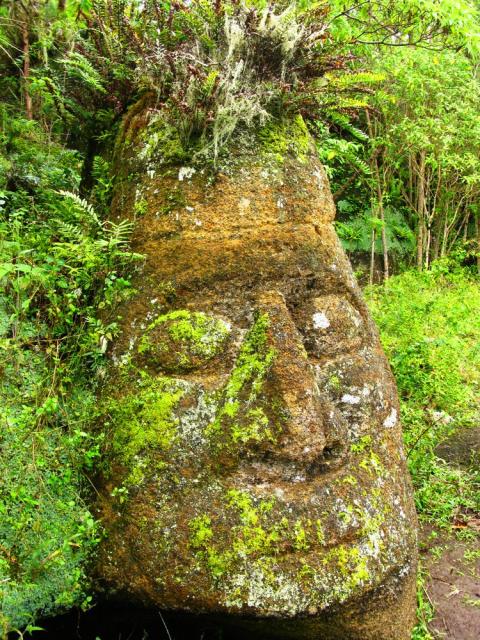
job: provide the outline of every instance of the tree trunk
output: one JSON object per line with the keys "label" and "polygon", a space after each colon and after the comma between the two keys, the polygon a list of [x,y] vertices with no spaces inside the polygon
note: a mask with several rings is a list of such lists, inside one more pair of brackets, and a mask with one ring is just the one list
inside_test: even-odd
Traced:
{"label": "tree trunk", "polygon": [[[385,224],[385,219],[383,203],[383,192],[378,159],[378,153],[376,150],[371,159],[372,169],[373,167],[376,183],[376,192],[379,216],[382,222],[381,236],[383,256],[383,277],[385,281],[389,278],[389,264],[388,247]],[[369,112],[367,108],[366,114],[369,136],[373,140],[374,134]],[[374,246],[375,238],[373,234],[373,248]]]}
{"label": "tree trunk", "polygon": [[375,229],[372,229],[371,244],[370,264],[369,283],[371,286],[373,283],[374,278],[375,258],[375,244],[376,236]]}
{"label": "tree trunk", "polygon": [[[386,231],[386,226],[383,203],[383,194],[380,183],[378,184],[377,191],[379,199],[379,210],[380,218],[382,222],[381,236],[382,242],[383,257],[384,275],[384,280],[387,280],[389,277],[389,264],[388,245]],[[377,171],[378,173],[378,166]]]}
{"label": "tree trunk", "polygon": [[65,10],[66,6],[66,0],[59,0],[58,3],[58,10],[59,12],[63,12]]}
{"label": "tree trunk", "polygon": [[423,266],[423,262],[425,235],[425,208],[426,204],[425,193],[425,167],[426,153],[423,149],[420,153],[420,159],[418,171],[418,187],[417,210],[418,220],[417,243],[417,269],[422,270]]}
{"label": "tree trunk", "polygon": [[431,239],[432,237],[430,224],[429,224],[426,230],[427,234],[426,240],[425,255],[425,266],[428,271],[430,264]]}
{"label": "tree trunk", "polygon": [[100,145],[93,134],[88,139],[87,146],[85,152],[84,159],[82,167],[79,191],[81,197],[87,197],[89,196],[94,184],[93,169],[95,157],[98,153]]}
{"label": "tree trunk", "polygon": [[480,275],[480,216],[478,213],[475,219],[476,230],[477,258],[477,270]]}
{"label": "tree trunk", "polygon": [[27,15],[25,15],[25,20],[22,24],[22,40],[23,62],[23,67],[22,71],[23,79],[23,86],[25,106],[26,115],[27,119],[33,119],[33,113],[32,100],[29,89],[30,71],[30,51],[29,32],[27,19]]}

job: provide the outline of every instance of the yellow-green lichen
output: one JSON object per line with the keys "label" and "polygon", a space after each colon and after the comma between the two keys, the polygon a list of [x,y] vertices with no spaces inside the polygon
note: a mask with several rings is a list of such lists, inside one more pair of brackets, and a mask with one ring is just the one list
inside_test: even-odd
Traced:
{"label": "yellow-green lichen", "polygon": [[296,551],[305,551],[310,548],[310,544],[308,541],[308,535],[306,530],[301,520],[297,520],[294,524],[293,531],[293,546]]}
{"label": "yellow-green lichen", "polygon": [[332,571],[332,565],[337,569],[339,579],[332,590],[336,597],[341,601],[349,597],[356,588],[371,578],[368,566],[368,558],[357,545],[350,546],[343,544],[337,546],[327,553],[322,563],[329,566],[329,570]]}
{"label": "yellow-green lichen", "polygon": [[214,421],[208,426],[205,433],[210,438],[219,442],[221,435],[226,436],[221,443],[225,445],[230,440],[233,444],[274,440],[275,435],[263,407],[258,404],[259,395],[266,376],[275,358],[275,350],[269,346],[267,338],[267,331],[269,324],[268,314],[260,314],[244,340],[239,355],[223,392],[222,402]]}
{"label": "yellow-green lichen", "polygon": [[[184,394],[184,390],[177,381],[165,377],[157,378],[143,376],[135,390],[124,397],[112,399],[108,402],[107,410],[112,428],[112,448],[115,455],[127,466],[131,466],[132,462],[137,455],[150,449],[166,452],[170,449],[176,440],[178,422],[174,411],[180,400]],[[138,481],[141,469],[132,470],[132,474]]]}
{"label": "yellow-green lichen", "polygon": [[326,541],[324,528],[322,523],[320,519],[317,519],[315,525],[317,542],[321,545],[323,546],[324,545]]}
{"label": "yellow-green lichen", "polygon": [[311,142],[309,131],[301,115],[298,115],[292,119],[283,122],[271,121],[259,130],[258,135],[264,154],[273,155],[279,162],[283,162],[286,156],[292,155],[301,161],[304,161],[309,150]]}
{"label": "yellow-green lichen", "polygon": [[[287,606],[286,593],[299,598],[309,597],[312,606],[327,606],[336,602],[342,602],[369,584],[374,584],[378,578],[377,566],[384,548],[380,528],[384,520],[376,495],[362,507],[346,507],[347,514],[360,518],[360,537],[355,543],[349,542],[338,543],[333,547],[326,547],[326,537],[322,522],[293,516],[276,500],[257,498],[245,491],[230,489],[225,495],[225,508],[216,509],[214,513],[225,513],[225,520],[212,513],[198,516],[190,522],[190,544],[199,567],[207,571],[216,587],[224,590],[226,602],[236,606],[255,601],[263,603],[273,598],[276,606]],[[295,602],[290,605],[296,610]]]}
{"label": "yellow-green lichen", "polygon": [[229,328],[225,322],[201,312],[193,312],[183,309],[164,314],[156,318],[147,328],[138,345],[138,353],[146,357],[149,363],[156,364],[166,371],[173,372],[187,371],[202,366],[220,352],[230,332]]}
{"label": "yellow-green lichen", "polygon": [[352,453],[359,453],[364,452],[371,449],[372,443],[372,437],[369,435],[365,435],[357,441],[352,444],[350,448]]}
{"label": "yellow-green lichen", "polygon": [[228,544],[222,548],[218,547],[217,539],[212,524],[212,518],[207,514],[203,514],[191,520],[189,524],[190,534],[190,547],[194,550],[197,561],[206,567],[213,579],[217,580],[232,571],[235,566],[242,563],[246,558],[251,558],[252,562],[263,561],[267,558],[276,556],[279,551],[279,543],[288,539],[288,521],[284,518],[271,521],[270,513],[275,503],[274,499],[256,501],[251,495],[246,492],[233,489],[227,492],[225,498],[225,506],[227,511],[233,512],[237,523],[229,527],[230,533]]}

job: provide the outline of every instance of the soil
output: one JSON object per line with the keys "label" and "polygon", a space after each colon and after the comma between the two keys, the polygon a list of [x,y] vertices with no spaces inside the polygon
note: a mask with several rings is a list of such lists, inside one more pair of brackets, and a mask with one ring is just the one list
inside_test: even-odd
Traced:
{"label": "soil", "polygon": [[[421,533],[421,553],[422,561],[428,573],[426,588],[428,596],[435,608],[435,615],[429,629],[436,640],[478,640],[480,636],[480,514],[472,513],[465,513],[458,516],[450,533],[436,531],[430,527],[424,527]],[[436,453],[450,464],[462,467],[469,467],[480,464],[480,427],[463,430],[453,435],[438,447]]]}
{"label": "soil", "polygon": [[429,628],[436,640],[478,640],[480,636],[480,549],[479,538],[469,541],[459,542],[454,535],[440,534],[430,529],[423,531],[422,559],[429,575],[426,587],[428,596],[435,608],[435,616]]}

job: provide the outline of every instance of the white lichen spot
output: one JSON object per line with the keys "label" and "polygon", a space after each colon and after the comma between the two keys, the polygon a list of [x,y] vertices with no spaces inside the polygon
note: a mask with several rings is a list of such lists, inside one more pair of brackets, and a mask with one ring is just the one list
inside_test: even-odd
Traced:
{"label": "white lichen spot", "polygon": [[355,405],[360,403],[361,399],[359,396],[355,396],[350,394],[344,394],[341,399],[341,402],[352,405]]}
{"label": "white lichen spot", "polygon": [[277,208],[282,209],[284,208],[285,204],[285,202],[283,198],[281,197],[279,197],[276,204],[277,204]]}
{"label": "white lichen spot", "polygon": [[435,422],[446,425],[450,424],[455,419],[444,411],[438,411],[432,410],[431,414]]}
{"label": "white lichen spot", "polygon": [[250,207],[251,202],[249,198],[242,197],[239,202],[238,206],[240,214],[243,215]]}
{"label": "white lichen spot", "polygon": [[397,412],[395,408],[393,408],[389,415],[387,417],[384,421],[383,424],[385,428],[392,428],[396,425],[397,421]]}
{"label": "white lichen spot", "polygon": [[[193,451],[197,450],[206,445],[206,438],[204,432],[205,426],[211,423],[215,417],[218,406],[206,393],[200,392],[197,397],[197,401],[195,405],[184,412],[179,419],[177,426],[177,431],[182,445],[178,449],[187,457],[191,456]],[[191,392],[195,393],[195,385],[184,381],[180,385],[180,381],[176,382],[184,389],[185,393]]]}
{"label": "white lichen spot", "polygon": [[317,179],[318,185],[321,190],[324,188],[324,178],[320,170],[318,169],[314,171],[313,174]]}
{"label": "white lichen spot", "polygon": [[319,329],[326,329],[330,326],[330,322],[325,314],[326,313],[320,312],[315,312],[312,317],[313,323],[314,328],[318,330]]}
{"label": "white lichen spot", "polygon": [[356,327],[358,328],[361,324],[361,319],[358,314],[354,313],[352,315],[352,320],[355,326]]}
{"label": "white lichen spot", "polygon": [[[282,614],[292,617],[301,613],[308,607],[308,600],[293,576],[280,572],[266,572],[260,567],[252,567],[251,564],[246,564],[243,571],[233,576],[230,582],[225,605],[241,607],[246,605],[257,610],[261,610],[265,615]],[[232,598],[232,594],[238,594],[243,592],[243,597]]]}
{"label": "white lichen spot", "polygon": [[186,211],[191,212],[195,211],[194,210],[194,207],[188,206],[185,207]]}
{"label": "white lichen spot", "polygon": [[196,169],[193,167],[181,167],[179,170],[178,176],[178,180],[180,181],[184,181],[185,179],[189,179],[196,173]]}

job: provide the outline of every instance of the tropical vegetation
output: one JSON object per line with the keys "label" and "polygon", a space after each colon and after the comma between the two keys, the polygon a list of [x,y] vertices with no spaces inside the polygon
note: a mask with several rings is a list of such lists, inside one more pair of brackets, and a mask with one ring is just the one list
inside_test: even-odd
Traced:
{"label": "tropical vegetation", "polygon": [[[337,230],[361,277],[372,286],[366,291],[400,388],[407,449],[420,516],[447,529],[461,513],[478,511],[478,474],[449,467],[436,454],[436,445],[455,430],[478,422],[480,219],[480,87],[478,73],[480,22],[478,3],[472,0],[304,0],[271,2],[267,0],[0,0],[0,370],[2,374],[0,432],[0,633],[33,629],[37,619],[77,606],[87,608],[92,600],[86,570],[101,532],[89,508],[90,476],[100,462],[101,442],[91,436],[87,424],[95,410],[95,390],[103,375],[105,354],[117,331],[115,306],[131,294],[130,275],[142,258],[129,248],[130,224],[107,221],[113,180],[111,157],[120,121],[134,101],[149,93],[155,96],[158,126],[145,153],[204,165],[214,172],[227,162],[231,142],[275,119],[300,118],[308,128],[329,174],[338,210]],[[420,623],[415,638],[429,638],[427,627]]]}

